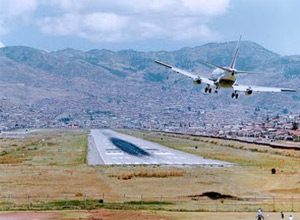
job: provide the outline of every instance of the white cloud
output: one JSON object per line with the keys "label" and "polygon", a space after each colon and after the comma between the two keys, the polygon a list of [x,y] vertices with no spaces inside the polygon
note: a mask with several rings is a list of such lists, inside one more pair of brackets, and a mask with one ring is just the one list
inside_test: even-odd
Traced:
{"label": "white cloud", "polygon": [[210,21],[216,17],[224,14],[227,10],[230,0],[152,0],[150,3],[149,0],[64,0],[0,0],[0,35],[6,33],[11,29],[18,25],[36,25],[44,34],[54,36],[70,36],[82,38],[95,42],[126,42],[151,39],[184,40],[188,40],[201,38],[205,40],[215,40],[217,35],[210,27]]}
{"label": "white cloud", "polygon": [[0,48],[1,48],[5,47],[4,42],[3,44],[0,40]]}
{"label": "white cloud", "polygon": [[62,11],[62,14],[50,17],[42,18],[37,22],[43,33],[48,35],[67,36],[75,36],[97,42],[119,42],[140,40],[155,39],[188,40],[201,38],[213,40],[219,35],[209,28],[209,22],[215,17],[224,14],[227,10],[230,0],[152,0],[150,4],[148,0],[84,0],[48,0],[43,3],[47,5]]}
{"label": "white cloud", "polygon": [[36,10],[38,3],[37,5],[37,0],[0,0],[0,35],[4,35],[9,33],[12,29],[14,29],[18,22],[21,21],[21,23],[27,21],[26,16],[29,15]]}
{"label": "white cloud", "polygon": [[107,13],[93,13],[84,15],[78,14],[66,14],[61,17],[48,17],[39,22],[40,27],[43,32],[49,35],[64,36],[72,36],[70,35],[81,37],[89,40],[96,41],[113,42],[126,40],[126,36],[124,36],[125,32],[124,30],[128,27],[129,21],[127,17],[119,16],[115,14]]}
{"label": "white cloud", "polygon": [[37,0],[0,0],[0,6],[1,4],[0,11],[1,15],[7,15],[14,16],[29,12],[31,12],[35,10],[37,6]]}
{"label": "white cloud", "polygon": [[187,9],[194,14],[202,14],[212,16],[224,13],[227,9],[229,2],[228,0],[185,0],[180,1],[182,2],[183,7]]}
{"label": "white cloud", "polygon": [[161,13],[171,12],[174,14],[179,14],[183,15],[189,13],[187,14],[200,15],[213,15],[223,13],[226,11],[230,0],[152,0],[150,3],[149,0],[113,0],[115,1],[109,0],[48,0],[47,3],[48,4],[55,7],[59,7],[64,10],[70,12],[78,11],[85,12],[103,12],[105,11],[125,13],[154,13],[152,12]]}

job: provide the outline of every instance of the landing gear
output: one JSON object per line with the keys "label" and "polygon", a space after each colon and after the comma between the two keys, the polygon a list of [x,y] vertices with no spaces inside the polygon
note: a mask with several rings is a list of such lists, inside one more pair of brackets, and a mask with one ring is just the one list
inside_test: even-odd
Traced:
{"label": "landing gear", "polygon": [[212,88],[211,88],[209,86],[205,87],[205,90],[204,90],[206,94],[207,92],[210,93],[212,92]]}
{"label": "landing gear", "polygon": [[239,95],[237,92],[233,92],[235,93],[232,93],[232,98],[238,99]]}
{"label": "landing gear", "polygon": [[204,90],[205,93],[212,93],[212,87],[211,89],[210,85],[207,85]]}

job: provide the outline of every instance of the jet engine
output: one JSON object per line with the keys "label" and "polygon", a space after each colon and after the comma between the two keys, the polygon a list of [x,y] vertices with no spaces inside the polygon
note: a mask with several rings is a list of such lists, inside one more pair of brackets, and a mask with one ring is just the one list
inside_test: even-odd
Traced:
{"label": "jet engine", "polygon": [[203,81],[199,78],[197,78],[193,81],[195,85],[200,85],[202,82]]}
{"label": "jet engine", "polygon": [[245,95],[248,96],[250,96],[253,92],[253,90],[249,88],[245,91]]}

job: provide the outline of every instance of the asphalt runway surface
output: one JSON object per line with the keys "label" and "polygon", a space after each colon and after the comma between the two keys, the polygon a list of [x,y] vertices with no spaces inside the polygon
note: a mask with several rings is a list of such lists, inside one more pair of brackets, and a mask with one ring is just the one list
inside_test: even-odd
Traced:
{"label": "asphalt runway surface", "polygon": [[183,165],[188,166],[215,166],[219,167],[232,165],[231,163],[215,160],[205,158],[169,148],[155,143],[106,129],[102,129],[100,130],[91,130],[88,140],[88,149],[87,160],[89,165],[162,165],[179,166]]}

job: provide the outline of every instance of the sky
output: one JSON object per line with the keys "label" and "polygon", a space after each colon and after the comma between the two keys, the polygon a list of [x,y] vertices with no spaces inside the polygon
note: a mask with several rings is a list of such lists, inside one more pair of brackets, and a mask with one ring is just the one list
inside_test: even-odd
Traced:
{"label": "sky", "polygon": [[300,54],[300,0],[294,0],[155,0],[8,0],[0,0],[0,47],[22,45],[50,51],[72,48],[88,51],[96,48],[114,50],[132,49],[141,51],[174,50],[186,47],[198,46],[211,42],[238,41],[239,35],[243,35],[243,40],[253,41],[260,44],[266,48],[282,55],[289,55]]}

